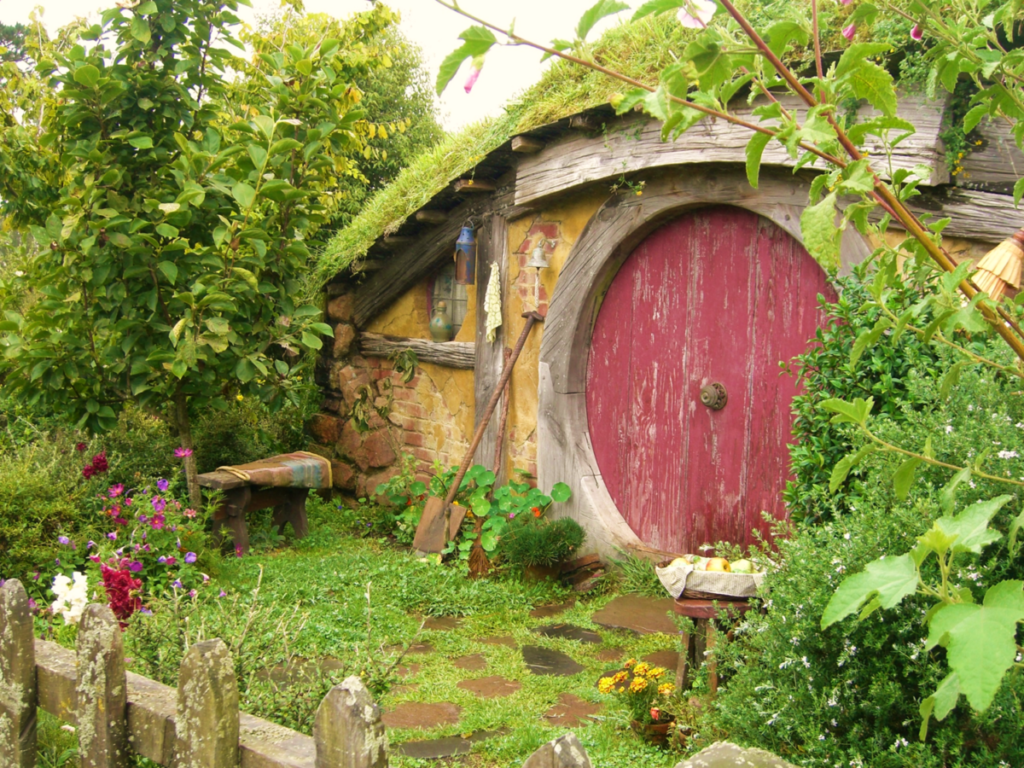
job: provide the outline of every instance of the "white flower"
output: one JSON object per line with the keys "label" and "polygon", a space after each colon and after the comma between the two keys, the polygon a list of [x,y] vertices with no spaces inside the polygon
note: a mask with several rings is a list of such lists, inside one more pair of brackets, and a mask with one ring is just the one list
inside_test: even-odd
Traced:
{"label": "white flower", "polygon": [[688,4],[678,11],[678,16],[679,20],[683,27],[694,29],[704,29],[713,16],[717,8],[717,3],[713,0],[688,0]]}
{"label": "white flower", "polygon": [[944,427],[946,435],[947,434],[951,434],[954,430],[955,429],[951,425],[947,425]]}
{"label": "white flower", "polygon": [[1002,459],[1011,459],[1019,457],[1019,452],[1012,450],[1004,450],[998,452],[997,456]]}
{"label": "white flower", "polygon": [[88,582],[85,574],[75,571],[72,575],[73,579],[61,574],[55,577],[52,590],[57,599],[52,604],[51,609],[55,614],[59,613],[64,617],[66,624],[77,624],[88,602]]}

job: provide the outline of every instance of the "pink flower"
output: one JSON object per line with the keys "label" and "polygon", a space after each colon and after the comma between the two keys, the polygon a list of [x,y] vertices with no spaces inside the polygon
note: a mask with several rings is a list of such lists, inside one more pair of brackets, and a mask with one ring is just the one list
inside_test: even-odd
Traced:
{"label": "pink flower", "polygon": [[464,86],[464,90],[468,95],[470,93],[480,75],[481,69],[474,67],[471,72]]}
{"label": "pink flower", "polygon": [[687,5],[682,8],[678,13],[678,17],[680,22],[683,27],[694,29],[705,29],[708,23],[714,15],[718,5],[713,0],[688,0]]}
{"label": "pink flower", "polygon": [[856,31],[856,24],[851,24],[842,30],[842,34],[847,40],[851,40],[854,38]]}
{"label": "pink flower", "polygon": [[80,442],[76,444],[75,449],[77,452],[84,452],[86,449],[86,443],[82,442]]}
{"label": "pink flower", "polygon": [[197,513],[195,509],[187,508],[183,513],[185,517],[190,518],[195,518]]}
{"label": "pink flower", "polygon": [[242,548],[240,544],[235,546],[235,551],[236,557],[242,558],[241,557],[243,556],[242,552]]}
{"label": "pink flower", "polygon": [[178,458],[185,458],[192,455],[193,452],[191,448],[179,447],[174,450],[174,455]]}
{"label": "pink flower", "polygon": [[166,502],[162,497],[157,497],[151,500],[151,504],[156,513],[161,513],[165,510],[166,506]]}
{"label": "pink flower", "polygon": [[116,498],[124,492],[124,488],[123,484],[116,484],[111,486],[108,492],[110,498]]}
{"label": "pink flower", "polygon": [[910,33],[911,38],[916,41],[921,41],[923,38],[923,32],[919,24],[915,24]]}
{"label": "pink flower", "polygon": [[161,514],[157,514],[151,519],[150,524],[151,528],[155,530],[159,530],[163,528],[165,523],[165,516]]}
{"label": "pink flower", "polygon": [[658,722],[660,715],[660,710],[657,708],[651,708],[650,713],[651,719]]}

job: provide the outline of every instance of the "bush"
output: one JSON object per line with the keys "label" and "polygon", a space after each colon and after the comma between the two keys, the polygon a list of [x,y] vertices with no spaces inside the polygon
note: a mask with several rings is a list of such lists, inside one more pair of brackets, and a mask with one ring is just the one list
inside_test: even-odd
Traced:
{"label": "bush", "polygon": [[568,559],[579,550],[585,538],[585,533],[582,528],[575,520],[565,517],[553,521],[524,513],[515,516],[498,543],[498,551],[503,561],[516,567],[524,568],[532,566],[547,567],[556,565]]}

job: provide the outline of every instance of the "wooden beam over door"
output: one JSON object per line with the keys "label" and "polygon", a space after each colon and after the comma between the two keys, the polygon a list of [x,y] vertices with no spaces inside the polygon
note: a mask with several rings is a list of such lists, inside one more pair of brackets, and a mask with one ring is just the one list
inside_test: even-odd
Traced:
{"label": "wooden beam over door", "polygon": [[[508,268],[508,232],[507,219],[500,215],[491,215],[487,219],[478,243],[478,253],[476,295],[476,315],[475,411],[474,426],[478,425],[480,418],[502,373],[504,361],[505,334],[503,325],[497,329],[494,343],[486,340],[486,321],[485,296],[492,269],[498,269],[503,308],[507,306],[506,279]],[[474,457],[474,462],[492,469],[497,443],[497,430],[503,404],[500,400],[495,412],[488,424]],[[504,481],[499,470],[497,483]]]}

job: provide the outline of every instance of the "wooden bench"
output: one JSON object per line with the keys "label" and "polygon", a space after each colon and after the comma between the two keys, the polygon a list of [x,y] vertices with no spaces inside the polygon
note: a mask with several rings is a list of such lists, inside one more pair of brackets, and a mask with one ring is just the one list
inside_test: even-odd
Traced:
{"label": "wooden bench", "polygon": [[249,550],[249,540],[245,516],[248,512],[274,507],[273,523],[282,532],[285,523],[291,523],[296,539],[300,539],[309,534],[305,503],[311,488],[275,487],[265,488],[254,485],[230,472],[222,470],[212,472],[199,475],[198,480],[201,487],[223,491],[225,495],[224,502],[214,513],[213,531],[215,541],[220,541],[224,526],[230,530],[236,550],[245,556]]}

